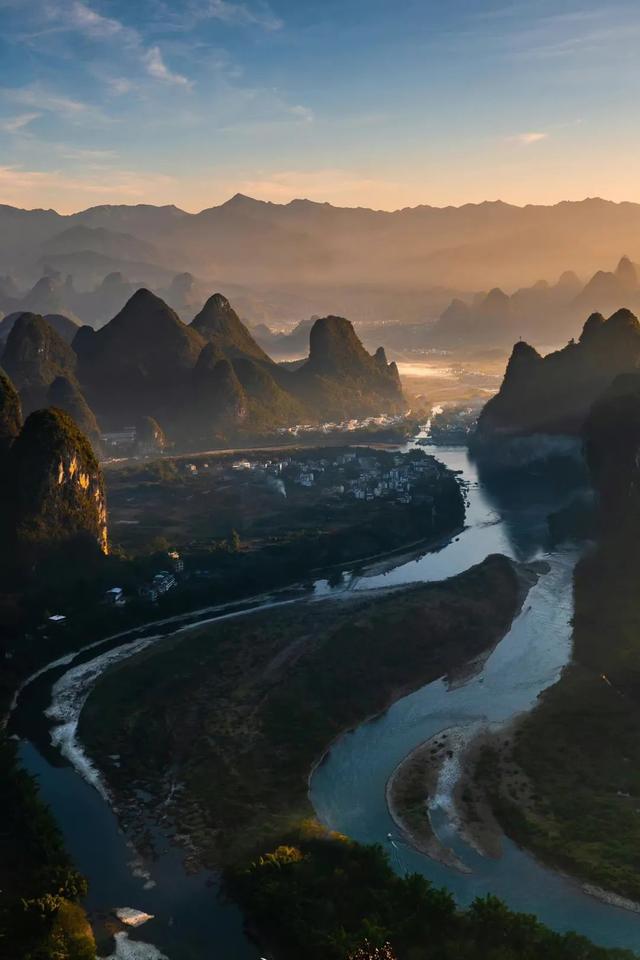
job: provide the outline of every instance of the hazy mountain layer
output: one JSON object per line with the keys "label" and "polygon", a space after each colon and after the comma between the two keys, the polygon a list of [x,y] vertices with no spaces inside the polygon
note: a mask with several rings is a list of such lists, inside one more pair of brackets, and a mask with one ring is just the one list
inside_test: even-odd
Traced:
{"label": "hazy mountain layer", "polygon": [[[339,208],[302,199],[285,204],[267,203],[238,195],[223,204],[192,215],[171,206],[101,206],[66,216],[43,210],[26,211],[0,206],[0,262],[11,268],[31,267],[47,249],[64,249],[74,254],[90,251],[104,255],[122,247],[121,257],[192,272],[230,284],[359,284],[476,289],[498,286],[513,288],[558,275],[567,268],[589,275],[627,250],[631,256],[639,256],[640,205],[594,199],[553,205],[517,207],[498,201],[443,208],[420,206],[391,212]],[[80,227],[95,233],[68,233]],[[127,234],[127,240],[118,242],[118,235]]]}

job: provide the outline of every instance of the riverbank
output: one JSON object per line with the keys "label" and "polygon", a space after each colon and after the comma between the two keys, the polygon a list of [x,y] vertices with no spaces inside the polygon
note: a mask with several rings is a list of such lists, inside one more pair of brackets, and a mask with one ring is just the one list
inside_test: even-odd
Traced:
{"label": "riverbank", "polygon": [[[173,461],[147,462],[122,472],[119,488],[109,486],[112,554],[90,569],[65,579],[64,570],[49,571],[5,596],[0,589],[3,624],[0,654],[7,653],[0,681],[0,717],[6,716],[20,686],[43,666],[87,644],[85,637],[105,638],[161,620],[288,587],[322,577],[338,581],[345,567],[389,562],[412,551],[427,551],[443,544],[462,529],[465,511],[463,493],[452,470],[419,452],[405,454],[359,449],[366,466],[351,466],[357,452],[344,447],[341,452],[331,448],[314,449],[324,479],[309,488],[291,481],[288,496],[283,496],[284,482],[267,475],[263,469],[235,471],[230,460],[223,472],[229,482],[222,483],[213,467],[194,478],[170,470]],[[408,495],[392,491],[363,501],[335,493],[333,479],[348,483],[349,469],[356,474],[394,471],[412,475],[414,487]],[[175,575],[177,584],[153,603],[138,594],[161,569],[174,570],[176,562],[167,552],[177,544],[176,536],[184,546]],[[125,605],[105,604],[105,592],[116,584],[123,590]],[[118,547],[133,545],[142,552],[136,557],[122,554]],[[345,466],[324,467],[333,456],[349,460]],[[119,543],[117,531],[136,530]],[[64,618],[55,624],[48,618],[52,611]]]}
{"label": "riverbank", "polygon": [[[431,811],[438,806],[445,806],[450,819],[462,837],[476,850],[486,856],[500,857],[500,831],[486,799],[473,790],[467,773],[475,767],[475,757],[489,736],[488,731],[476,725],[443,729],[413,750],[394,770],[386,785],[386,799],[390,814],[403,835],[414,848],[440,863],[464,873],[471,872],[457,854],[439,839],[431,823]],[[529,565],[518,565],[519,589],[517,614],[521,611],[528,593],[539,577],[550,571],[547,563],[535,562]],[[451,685],[462,685],[479,673],[491,652],[492,647],[466,663],[450,678]]]}
{"label": "riverbank", "polygon": [[[194,620],[210,618],[234,607],[232,603],[212,604],[182,613],[178,612],[186,606],[193,607],[206,596],[211,597],[212,586],[210,582],[184,584],[187,589],[170,596],[159,606],[166,615],[149,624],[149,607],[137,601],[123,609],[108,608],[95,603],[89,608],[86,583],[80,593],[84,606],[67,619],[64,629],[51,630],[34,629],[7,663],[0,686],[0,704],[3,728],[18,701],[19,694],[30,682],[51,669],[59,674],[72,662],[80,663],[127,642],[143,644],[158,639],[157,635],[187,628]],[[401,530],[396,522],[391,538],[395,548],[389,552],[389,558],[405,555],[411,548],[428,550],[431,542],[443,543],[448,539],[445,529],[448,522],[441,510],[435,538],[416,540],[416,534],[422,527],[432,529],[434,525],[408,524]],[[440,487],[437,496],[438,508],[446,502],[453,505],[450,536],[457,528],[464,511],[462,497],[452,473],[438,467],[438,473],[446,488],[446,492]],[[254,585],[245,570],[237,585],[226,583],[224,591],[242,597]],[[280,584],[286,571],[280,571],[277,564],[270,563],[263,580]],[[374,539],[370,545],[375,546],[370,561],[378,563],[388,558],[386,551],[380,551],[381,541]],[[308,590],[301,587],[296,591],[284,590],[281,595],[294,595],[296,600],[308,596]],[[284,602],[265,595],[252,598],[255,604]],[[369,560],[366,555],[358,554],[361,544],[356,544],[353,556],[365,565]],[[331,567],[314,571],[311,566],[307,572],[330,576]],[[85,637],[102,633],[104,638],[82,644]],[[310,551],[304,562],[321,560]],[[295,575],[300,576],[302,566],[298,563]],[[70,902],[65,916],[69,916],[73,906]],[[242,562],[242,557],[230,558],[234,560]],[[235,606],[243,606],[240,598]]]}
{"label": "riverbank", "polygon": [[79,737],[105,776],[128,829],[144,830],[140,791],[144,791],[144,814],[174,825],[181,843],[188,839],[201,862],[212,864],[233,862],[285,836],[295,824],[312,815],[305,785],[309,770],[339,733],[388,708],[394,701],[436,677],[454,672],[463,662],[494,646],[507,630],[519,607],[521,582],[514,563],[496,555],[463,574],[441,583],[421,585],[367,596],[352,593],[338,603],[314,602],[216,624],[178,640],[169,637],[103,675],[90,695],[80,719]]}
{"label": "riverbank", "polygon": [[[499,721],[528,706],[551,681],[566,660],[569,644],[568,623],[572,613],[571,578],[576,551],[562,549],[550,557],[552,571],[533,589],[530,614],[520,617],[483,669],[482,683],[476,676],[463,686],[435,681],[398,701],[387,712],[371,711],[374,722],[350,725],[354,732],[334,739],[330,754],[315,772],[310,794],[315,808],[324,823],[367,844],[381,843],[393,827],[383,797],[388,774],[411,748],[441,728],[445,717],[474,721],[480,716]],[[159,916],[142,935],[174,960],[187,960],[197,943],[202,955],[222,942],[230,955],[244,957],[242,942],[225,939],[226,921],[206,874],[184,875],[179,844],[163,843],[150,871],[157,886],[148,891],[130,881],[127,865],[132,855],[127,851],[104,871],[101,848],[113,855],[119,836],[112,813],[99,796],[68,769],[50,766],[27,743],[24,762],[41,777],[42,790],[56,808],[57,785],[63,783],[73,812],[60,809],[71,847],[83,845],[87,822],[94,827],[87,862],[80,860],[91,881],[95,909],[129,902]],[[473,862],[474,876],[470,880],[428,860],[402,844],[387,846],[395,874],[418,873],[449,889],[458,902],[470,903],[469,890],[479,895],[496,894],[513,909],[535,914],[556,930],[578,929],[595,941],[634,948],[637,944],[637,918],[588,898],[509,844],[504,861]],[[496,499],[486,497],[462,451],[444,451],[445,463],[463,471],[469,501],[468,528],[440,553],[430,554],[387,577],[373,578],[366,588],[419,581],[441,581],[491,552],[511,552],[515,531],[519,545],[525,544],[530,558],[544,549],[545,518],[558,502],[557,492],[524,490],[518,501],[518,527],[513,522],[513,502],[508,502],[507,523],[495,523]],[[379,916],[368,886],[363,883],[356,866],[333,891],[344,910],[333,914],[326,935],[340,922]],[[295,897],[289,898],[284,912],[272,914],[282,930],[293,934]],[[581,956],[622,956],[621,952],[601,950],[580,944]],[[45,677],[36,683],[45,694],[33,704],[40,713],[50,701]],[[304,943],[295,956],[305,955],[306,940],[313,932],[311,924],[296,927]],[[152,809],[149,821],[156,841],[165,839],[164,830],[155,831]],[[504,929],[504,905],[499,904],[498,928]],[[196,731],[206,738],[205,749],[216,730]],[[361,911],[352,892],[362,891]],[[145,739],[141,739],[140,756],[144,763]],[[43,724],[40,736],[48,741],[48,730]],[[366,585],[356,579],[352,585],[356,590]],[[318,890],[313,903],[325,902]],[[562,937],[554,937],[559,953]],[[176,832],[167,817],[169,834]],[[188,687],[183,703],[190,705]],[[255,957],[255,950],[248,949],[247,958]],[[335,955],[343,960],[345,949]],[[132,705],[123,703],[125,713]]]}
{"label": "riverbank", "polygon": [[479,779],[489,795],[498,819],[508,835],[546,862],[586,884],[589,892],[616,904],[619,897],[634,903],[640,900],[640,762],[640,697],[636,678],[640,675],[640,652],[637,641],[640,630],[640,604],[636,587],[640,573],[640,555],[631,535],[607,540],[577,565],[575,585],[574,659],[557,684],[544,693],[536,709],[519,723],[506,749],[489,746],[479,766]]}
{"label": "riverbank", "polygon": [[86,882],[76,871],[64,848],[61,833],[52,815],[40,798],[35,780],[22,770],[16,759],[14,743],[8,743],[0,734],[0,821],[2,825],[0,869],[0,954],[3,958],[24,957],[59,957],[63,960],[94,960],[96,947],[90,924],[80,902],[86,893]]}

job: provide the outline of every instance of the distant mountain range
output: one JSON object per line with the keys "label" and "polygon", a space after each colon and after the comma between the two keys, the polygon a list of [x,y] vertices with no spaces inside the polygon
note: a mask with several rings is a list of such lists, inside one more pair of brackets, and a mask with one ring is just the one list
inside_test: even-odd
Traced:
{"label": "distant mountain range", "polygon": [[499,288],[475,295],[470,302],[455,298],[427,334],[432,346],[454,347],[479,345],[484,346],[497,346],[512,342],[518,336],[527,338],[541,344],[557,344],[578,334],[580,321],[586,315],[594,312],[610,314],[622,306],[640,312],[640,284],[638,268],[627,256],[623,256],[614,271],[598,270],[585,285],[573,271],[565,271],[554,285],[539,281],[531,287],[518,289],[510,297]]}
{"label": "distant mountain range", "polygon": [[[565,271],[554,285],[541,281],[508,295],[499,288],[453,299],[435,321],[417,323],[360,323],[357,330],[366,345],[373,348],[383,336],[386,345],[399,358],[416,350],[441,349],[457,351],[508,347],[518,336],[542,346],[560,344],[578,334],[582,318],[590,312],[613,313],[621,304],[640,313],[640,285],[638,267],[624,255],[614,271],[598,270],[585,284],[572,271]],[[71,341],[81,321],[99,327],[116,314],[140,286],[118,273],[110,273],[91,291],[77,292],[69,276],[65,279],[59,274],[44,276],[28,291],[22,292],[10,278],[0,278],[0,307],[8,313],[0,323],[0,342],[5,341],[17,317],[25,311],[44,315],[65,339]],[[261,322],[251,327],[252,338],[265,351],[278,359],[301,358],[307,354],[310,332],[317,315],[301,320],[289,333],[276,330]],[[189,319],[199,313],[207,297],[207,284],[185,271],[155,290],[182,318]]]}
{"label": "distant mountain range", "polygon": [[[598,270],[585,284],[573,271],[565,271],[554,285],[541,280],[529,287],[520,288],[510,295],[498,288],[452,299],[435,322],[389,324],[384,327],[385,344],[398,356],[417,350],[440,349],[456,351],[498,348],[505,349],[518,337],[524,337],[537,344],[548,347],[561,344],[579,333],[584,316],[592,312],[611,314],[622,305],[640,313],[640,290],[639,269],[627,256],[623,256],[614,271]],[[253,329],[254,337],[274,356],[286,358],[303,355],[313,318],[302,321],[289,333],[274,331],[264,324],[257,324]],[[366,342],[380,331],[374,326],[359,325],[359,333]]]}
{"label": "distant mountain range", "polygon": [[225,203],[192,215],[173,206],[100,206],[64,217],[51,210],[27,211],[0,205],[0,273],[14,274],[22,287],[49,271],[73,276],[78,291],[94,286],[110,273],[121,273],[134,284],[166,289],[177,272],[189,272],[231,295],[243,316],[253,322],[300,319],[313,313],[342,312],[359,322],[434,320],[455,294],[498,287],[511,290],[558,276],[567,269],[586,277],[625,252],[640,260],[640,205],[593,199],[547,206],[516,207],[498,201],[445,208],[422,206],[391,212],[339,208],[302,199],[278,205],[238,195]]}
{"label": "distant mountain range", "polygon": [[348,320],[333,316],[317,319],[309,334],[309,359],[292,369],[277,365],[258,344],[224,296],[213,294],[191,323],[186,325],[166,303],[146,289],[137,290],[118,313],[98,331],[89,326],[69,327],[29,311],[8,319],[10,328],[1,358],[2,368],[19,393],[24,414],[53,405],[66,411],[100,451],[100,432],[153,422],[153,428],[183,449],[202,449],[239,437],[260,437],[286,426],[404,412],[406,406],[396,365],[388,363],[382,347],[372,356],[366,351]]}

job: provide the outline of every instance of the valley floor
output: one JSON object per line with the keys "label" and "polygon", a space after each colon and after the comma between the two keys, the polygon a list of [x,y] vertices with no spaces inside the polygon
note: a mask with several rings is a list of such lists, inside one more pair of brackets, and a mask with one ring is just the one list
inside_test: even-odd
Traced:
{"label": "valley floor", "polygon": [[453,674],[469,660],[489,651],[506,633],[529,585],[515,564],[503,557],[493,556],[451,580],[371,595],[299,604],[212,625],[181,639],[167,639],[104,675],[89,698],[81,717],[80,738],[105,774],[128,827],[141,827],[144,820],[137,797],[144,791],[146,811],[172,825],[181,842],[188,838],[204,863],[233,863],[285,837],[313,813],[306,794],[309,771],[339,734],[386,709],[394,700],[444,674]]}

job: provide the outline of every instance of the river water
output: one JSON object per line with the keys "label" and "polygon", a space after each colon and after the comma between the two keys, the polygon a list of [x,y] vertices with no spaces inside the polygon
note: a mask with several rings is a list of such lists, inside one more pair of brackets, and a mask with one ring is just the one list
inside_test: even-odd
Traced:
{"label": "river water", "polygon": [[[567,503],[576,492],[555,476],[530,476],[514,487],[481,480],[463,448],[428,449],[462,476],[468,500],[466,529],[442,549],[366,575],[346,573],[341,586],[333,591],[324,580],[315,584],[315,599],[328,593],[447,578],[498,551],[520,560],[546,559],[551,569],[532,590],[511,630],[490,656],[480,674],[453,690],[438,680],[396,703],[387,713],[341,738],[312,776],[310,795],[318,816],[324,823],[361,841],[385,843],[397,871],[416,871],[451,890],[463,905],[479,894],[496,893],[515,909],[533,912],[556,930],[575,929],[602,944],[640,949],[640,916],[597,901],[505,840],[504,856],[497,862],[479,857],[454,834],[444,809],[433,813],[438,834],[472,870],[465,875],[431,861],[402,842],[385,806],[385,783],[395,767],[411,749],[444,728],[503,721],[532,706],[539,693],[555,680],[569,657],[573,569],[583,546],[575,543],[553,547],[549,540],[547,516]],[[127,905],[156,916],[115,946],[115,956],[134,960],[166,956],[173,960],[257,960],[259,952],[244,936],[239,911],[219,899],[217,877],[210,873],[185,874],[180,849],[154,825],[149,825],[158,854],[150,864],[139,861],[100,790],[99,773],[88,771],[89,782],[77,773],[85,761],[71,731],[61,732],[65,702],[78,711],[100,666],[93,651],[39,677],[22,692],[9,731],[19,737],[22,764],[39,779],[41,791],[61,826],[70,853],[91,884],[87,905],[95,918]],[[102,956],[114,950],[113,942],[104,941]]]}

